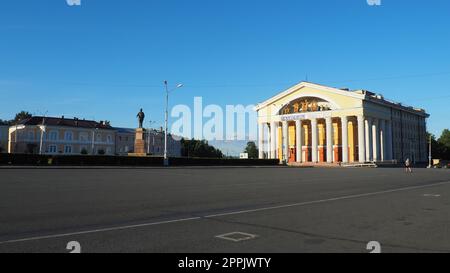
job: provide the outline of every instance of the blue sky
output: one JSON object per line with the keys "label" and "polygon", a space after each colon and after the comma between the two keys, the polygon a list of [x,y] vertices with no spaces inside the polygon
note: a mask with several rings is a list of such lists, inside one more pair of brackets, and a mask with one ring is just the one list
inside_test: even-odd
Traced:
{"label": "blue sky", "polygon": [[136,127],[135,115],[142,106],[149,119],[162,125],[164,112],[163,81],[167,79],[171,84],[184,83],[185,87],[171,96],[171,104],[193,104],[193,96],[202,96],[205,104],[256,104],[308,77],[309,81],[339,87],[369,90],[380,93],[393,100],[424,108],[430,113],[429,130],[438,136],[442,130],[450,127],[448,106],[450,102],[450,0],[383,0],[380,7],[368,6],[365,0],[294,0],[290,1],[276,0],[82,0],[81,7],[69,7],[64,0],[3,0],[0,9],[0,119],[10,119],[19,110],[27,110],[37,115],[45,113],[100,120],[110,120],[114,126]]}

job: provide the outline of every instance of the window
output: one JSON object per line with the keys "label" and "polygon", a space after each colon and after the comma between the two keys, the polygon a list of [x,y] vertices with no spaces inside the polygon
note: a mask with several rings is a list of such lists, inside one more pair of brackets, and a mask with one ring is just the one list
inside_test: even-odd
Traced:
{"label": "window", "polygon": [[64,148],[64,153],[67,154],[71,154],[72,152],[72,146],[68,145],[67,144]]}
{"label": "window", "polygon": [[32,131],[28,132],[28,140],[33,141],[35,137],[34,136],[34,132],[30,132]]}
{"label": "window", "polygon": [[107,136],[107,141],[108,143],[112,143],[112,136],[110,135]]}
{"label": "window", "polygon": [[102,135],[99,133],[98,132],[96,141],[98,142],[102,141]]}
{"label": "window", "polygon": [[73,133],[70,131],[66,131],[65,134],[65,140],[68,141],[72,141],[73,139]]}
{"label": "window", "polygon": [[54,140],[55,142],[58,138],[58,132],[56,131],[51,131],[48,136],[49,138],[49,140]]}
{"label": "window", "polygon": [[88,134],[89,133],[83,132],[79,134],[79,138],[80,142],[88,142]]}
{"label": "window", "polygon": [[49,153],[56,153],[57,151],[57,146],[55,145],[49,145],[48,150]]}

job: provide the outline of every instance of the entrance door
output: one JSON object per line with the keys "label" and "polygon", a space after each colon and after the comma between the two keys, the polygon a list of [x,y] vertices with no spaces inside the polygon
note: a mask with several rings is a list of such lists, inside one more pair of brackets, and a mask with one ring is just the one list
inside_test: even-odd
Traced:
{"label": "entrance door", "polygon": [[291,163],[296,162],[296,148],[290,148],[290,149],[289,161],[287,162]]}

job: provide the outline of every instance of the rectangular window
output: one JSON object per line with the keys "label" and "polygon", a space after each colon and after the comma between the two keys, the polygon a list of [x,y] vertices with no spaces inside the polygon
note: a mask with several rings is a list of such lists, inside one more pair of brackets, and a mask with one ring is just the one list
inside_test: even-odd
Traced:
{"label": "rectangular window", "polygon": [[51,131],[48,136],[49,136],[49,139],[52,140],[56,141],[58,137],[58,133],[55,131]]}
{"label": "rectangular window", "polygon": [[88,142],[88,134],[84,132],[83,132],[79,134],[79,138],[80,142]]}
{"label": "rectangular window", "polygon": [[69,131],[65,132],[65,140],[68,141],[72,141],[73,139],[73,133]]}
{"label": "rectangular window", "polygon": [[51,153],[56,153],[57,151],[57,146],[55,145],[50,145],[48,148],[48,152]]}
{"label": "rectangular window", "polygon": [[72,152],[72,146],[68,145],[67,144],[64,148],[64,153],[67,154],[71,154]]}

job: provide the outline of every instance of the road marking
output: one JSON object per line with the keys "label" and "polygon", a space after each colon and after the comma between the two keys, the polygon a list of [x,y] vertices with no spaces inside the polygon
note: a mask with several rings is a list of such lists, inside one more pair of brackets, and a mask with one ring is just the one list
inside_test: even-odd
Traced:
{"label": "road marking", "polygon": [[450,181],[445,181],[418,186],[413,186],[394,189],[367,193],[344,196],[332,198],[290,204],[284,205],[274,206],[248,210],[244,210],[225,213],[194,217],[177,219],[157,222],[153,222],[133,225],[129,225],[106,228],[83,231],[67,233],[49,235],[9,240],[0,242],[0,245],[5,244],[17,243],[31,241],[49,239],[96,233],[115,231],[160,225],[190,221],[226,216],[243,214],[264,211],[272,210],[295,207],[317,204],[342,200],[345,200],[391,193],[405,191],[420,189],[442,185],[450,184]]}
{"label": "road marking", "polygon": [[241,232],[231,232],[233,233],[229,233],[215,236],[217,238],[234,242],[238,242],[250,240],[255,239],[259,236],[257,235]]}
{"label": "road marking", "polygon": [[441,195],[439,194],[425,194],[422,196],[427,197],[441,197]]}

